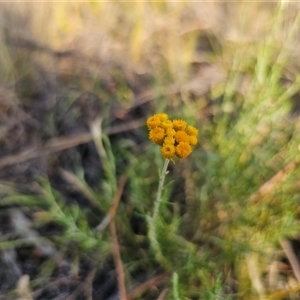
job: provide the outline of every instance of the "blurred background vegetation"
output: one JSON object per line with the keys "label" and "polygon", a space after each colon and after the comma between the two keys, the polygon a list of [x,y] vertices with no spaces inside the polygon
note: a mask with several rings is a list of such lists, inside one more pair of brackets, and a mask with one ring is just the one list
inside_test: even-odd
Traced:
{"label": "blurred background vegetation", "polygon": [[[299,139],[300,77],[299,34],[300,18],[298,2],[236,3],[172,1],[100,2],[82,2],[0,3],[0,299],[273,299],[300,299],[300,230]],[[165,112],[172,118],[182,118],[199,129],[199,143],[187,159],[174,161],[170,166],[160,215],[158,239],[164,259],[160,259],[149,244],[147,232],[147,217],[151,215],[163,160],[158,149],[148,139],[145,119],[156,112]]]}

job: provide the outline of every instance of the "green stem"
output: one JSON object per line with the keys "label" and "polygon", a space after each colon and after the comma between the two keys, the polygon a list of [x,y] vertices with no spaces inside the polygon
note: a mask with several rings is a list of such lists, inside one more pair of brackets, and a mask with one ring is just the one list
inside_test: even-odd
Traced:
{"label": "green stem", "polygon": [[159,212],[159,208],[161,203],[162,197],[161,197],[164,184],[166,173],[167,175],[167,168],[170,160],[169,159],[165,159],[164,165],[162,171],[160,178],[157,194],[155,204],[152,218],[154,223],[155,223],[155,221]]}
{"label": "green stem", "polygon": [[157,260],[167,267],[168,266],[168,262],[167,261],[163,256],[160,247],[159,243],[157,240],[156,227],[157,219],[159,212],[160,205],[162,200],[162,192],[166,175],[167,173],[167,168],[169,163],[169,159],[166,159],[164,163],[163,169],[160,177],[159,184],[157,192],[156,200],[155,201],[153,214],[152,218],[149,218],[149,231],[148,233],[151,244],[151,246],[155,252],[155,253]]}
{"label": "green stem", "polygon": [[174,300],[180,300],[179,294],[178,291],[178,274],[175,272],[173,272],[172,281],[173,297]]}

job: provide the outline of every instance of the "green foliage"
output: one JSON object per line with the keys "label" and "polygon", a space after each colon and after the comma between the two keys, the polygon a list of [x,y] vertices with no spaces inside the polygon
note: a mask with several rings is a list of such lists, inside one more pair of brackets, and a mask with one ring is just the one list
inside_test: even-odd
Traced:
{"label": "green foliage", "polygon": [[[76,174],[65,172],[64,177],[76,190],[87,198],[92,207],[99,209],[99,226],[92,227],[87,217],[93,208],[81,208],[74,200],[70,205],[64,196],[54,189],[46,178],[36,180],[38,192],[26,192],[20,187],[1,186],[1,207],[17,206],[22,210],[33,214],[32,228],[38,229],[48,224],[54,224],[59,227],[60,233],[49,237],[37,237],[35,243],[52,243],[62,251],[68,252],[75,260],[88,253],[100,264],[112,258],[111,237],[107,229],[109,213],[121,175],[129,177],[115,219],[128,290],[135,285],[134,274],[142,271],[147,279],[162,271],[166,272],[168,280],[164,283],[169,290],[167,299],[247,299],[259,295],[248,262],[260,263],[261,272],[256,274],[259,281],[266,283],[268,262],[276,255],[281,239],[295,237],[299,232],[299,121],[295,114],[292,99],[299,94],[300,77],[293,68],[293,47],[299,28],[300,14],[294,15],[287,19],[287,10],[283,3],[278,5],[270,18],[273,24],[263,40],[247,42],[241,41],[224,42],[213,36],[212,47],[219,48],[205,58],[210,64],[219,66],[224,72],[225,79],[213,84],[209,92],[204,94],[173,87],[184,86],[191,71],[191,60],[197,44],[198,35],[193,33],[182,38],[176,34],[158,30],[156,40],[149,31],[147,38],[153,41],[145,51],[140,36],[149,29],[142,19],[134,25],[129,17],[133,13],[139,15],[140,6],[134,6],[133,12],[126,5],[106,4],[116,11],[125,28],[109,31],[112,39],[121,43],[130,40],[130,54],[133,64],[141,63],[140,75],[147,70],[155,79],[151,82],[154,100],[152,104],[153,112],[167,111],[170,116],[184,119],[199,129],[199,143],[191,155],[183,161],[175,160],[170,162],[156,224],[158,247],[153,247],[148,231],[163,161],[159,149],[147,141],[147,129],[137,129],[144,140],[143,144],[137,144],[134,140],[122,138],[116,141],[103,134],[100,120],[93,122],[90,128],[104,172],[99,190],[91,188],[84,179],[83,172],[78,165]],[[117,69],[109,74],[117,86],[117,93],[104,90],[96,76],[89,83],[104,100],[108,108],[111,100],[127,110],[132,106],[134,92]],[[153,16],[161,18],[163,12],[170,11],[173,23],[177,24],[181,18],[181,8],[188,15],[189,11],[161,0],[161,3],[149,2],[149,11]],[[0,251],[34,243],[16,233],[0,236]],[[5,58],[6,66],[2,71],[6,80],[15,76],[16,71],[6,46],[0,55]],[[54,267],[49,260],[41,266],[40,279],[30,283],[34,289],[43,285],[43,278],[49,277]],[[92,13],[105,17],[101,11],[102,5],[90,2]],[[264,290],[266,296],[274,290],[265,283]],[[156,59],[159,63],[157,68],[152,68]],[[233,289],[232,294],[227,291],[228,287]],[[180,53],[173,52],[180,46]],[[59,24],[63,29],[68,24]],[[149,50],[150,57],[144,55]]]}

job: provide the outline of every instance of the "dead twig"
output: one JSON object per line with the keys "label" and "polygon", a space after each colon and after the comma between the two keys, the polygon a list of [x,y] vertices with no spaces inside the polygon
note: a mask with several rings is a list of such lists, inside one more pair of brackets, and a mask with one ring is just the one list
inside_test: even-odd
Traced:
{"label": "dead twig", "polygon": [[[52,153],[60,151],[77,146],[81,144],[87,143],[92,140],[93,136],[89,133],[84,133],[79,135],[68,137],[60,137],[52,139],[43,146],[39,147],[31,147],[17,154],[4,157],[0,160],[0,169],[9,166],[42,156]],[[137,121],[133,121],[123,125],[119,125],[111,128],[111,129],[104,131],[104,133],[109,135],[128,131],[141,126],[144,124],[144,120],[139,120]]]}
{"label": "dead twig", "polygon": [[124,189],[125,184],[127,179],[127,176],[123,175],[119,181],[118,187],[113,200],[112,205],[110,209],[108,214],[110,217],[109,227],[112,240],[112,245],[113,255],[114,261],[116,268],[118,283],[120,299],[125,300],[127,299],[126,295],[125,278],[123,264],[121,259],[119,243],[118,244],[118,239],[116,230],[115,219],[114,217],[122,194]]}
{"label": "dead twig", "polygon": [[137,297],[144,293],[152,287],[158,285],[162,284],[163,280],[166,276],[165,272],[164,274],[157,275],[156,277],[152,278],[138,286],[132,291],[127,295],[127,300],[132,300]]}
{"label": "dead twig", "polygon": [[127,300],[126,294],[125,279],[124,270],[121,258],[120,252],[120,248],[118,242],[118,240],[116,230],[115,221],[113,218],[109,224],[109,227],[112,239],[112,246],[113,250],[114,262],[116,266],[117,277],[118,281],[118,285],[120,297],[120,299],[125,300]]}
{"label": "dead twig", "polygon": [[127,180],[127,175],[124,175],[120,178],[118,188],[116,192],[110,208],[107,214],[101,223],[96,227],[95,226],[95,231],[99,232],[103,231],[106,227],[111,221],[114,217],[116,213],[119,203],[121,196],[123,192],[124,187]]}
{"label": "dead twig", "polygon": [[108,214],[110,215],[111,219],[113,219],[116,213],[119,203],[120,199],[124,189],[126,181],[127,181],[127,175],[123,175],[119,180],[118,187],[115,195],[111,206]]}
{"label": "dead twig", "polygon": [[169,290],[168,288],[165,288],[160,294],[158,298],[156,299],[159,300],[164,300]]}
{"label": "dead twig", "polygon": [[289,261],[294,273],[294,274],[297,279],[299,283],[300,281],[300,264],[298,259],[294,251],[290,242],[286,240],[281,240],[280,243],[282,248],[285,253],[286,256]]}
{"label": "dead twig", "polygon": [[262,198],[273,192],[277,184],[278,184],[284,180],[284,178],[296,168],[298,164],[294,161],[289,162],[284,168],[279,171],[270,179],[261,186],[258,191],[253,194],[250,198],[250,201],[255,202],[257,202]]}
{"label": "dead twig", "polygon": [[89,288],[86,289],[86,292],[87,300],[93,300],[93,283],[97,270],[95,267],[88,276],[85,281],[85,282],[88,286]]}
{"label": "dead twig", "polygon": [[86,295],[88,300],[92,300],[92,289],[93,283],[96,273],[97,269],[95,267],[88,275],[83,283],[80,283],[74,292],[65,299],[68,300],[76,300],[79,295],[84,291]]}

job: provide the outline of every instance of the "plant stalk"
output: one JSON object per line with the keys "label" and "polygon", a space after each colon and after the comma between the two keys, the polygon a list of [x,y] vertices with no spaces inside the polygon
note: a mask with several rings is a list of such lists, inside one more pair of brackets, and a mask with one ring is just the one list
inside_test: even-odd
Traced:
{"label": "plant stalk", "polygon": [[158,215],[161,202],[162,198],[162,192],[166,175],[167,173],[167,168],[170,160],[169,159],[165,159],[164,165],[162,171],[160,178],[159,184],[157,192],[156,200],[155,202],[153,214],[152,218],[154,223],[155,223],[157,216]]}
{"label": "plant stalk", "polygon": [[157,260],[167,267],[168,266],[168,262],[167,261],[163,256],[160,247],[159,243],[157,240],[156,227],[157,219],[159,212],[160,205],[162,200],[162,192],[164,185],[165,178],[167,173],[167,168],[170,160],[169,159],[165,159],[164,165],[162,171],[159,182],[156,199],[154,205],[154,209],[152,217],[152,218],[147,219],[149,220],[149,231],[148,233],[151,244],[151,246],[155,252],[155,257],[156,255]]}

